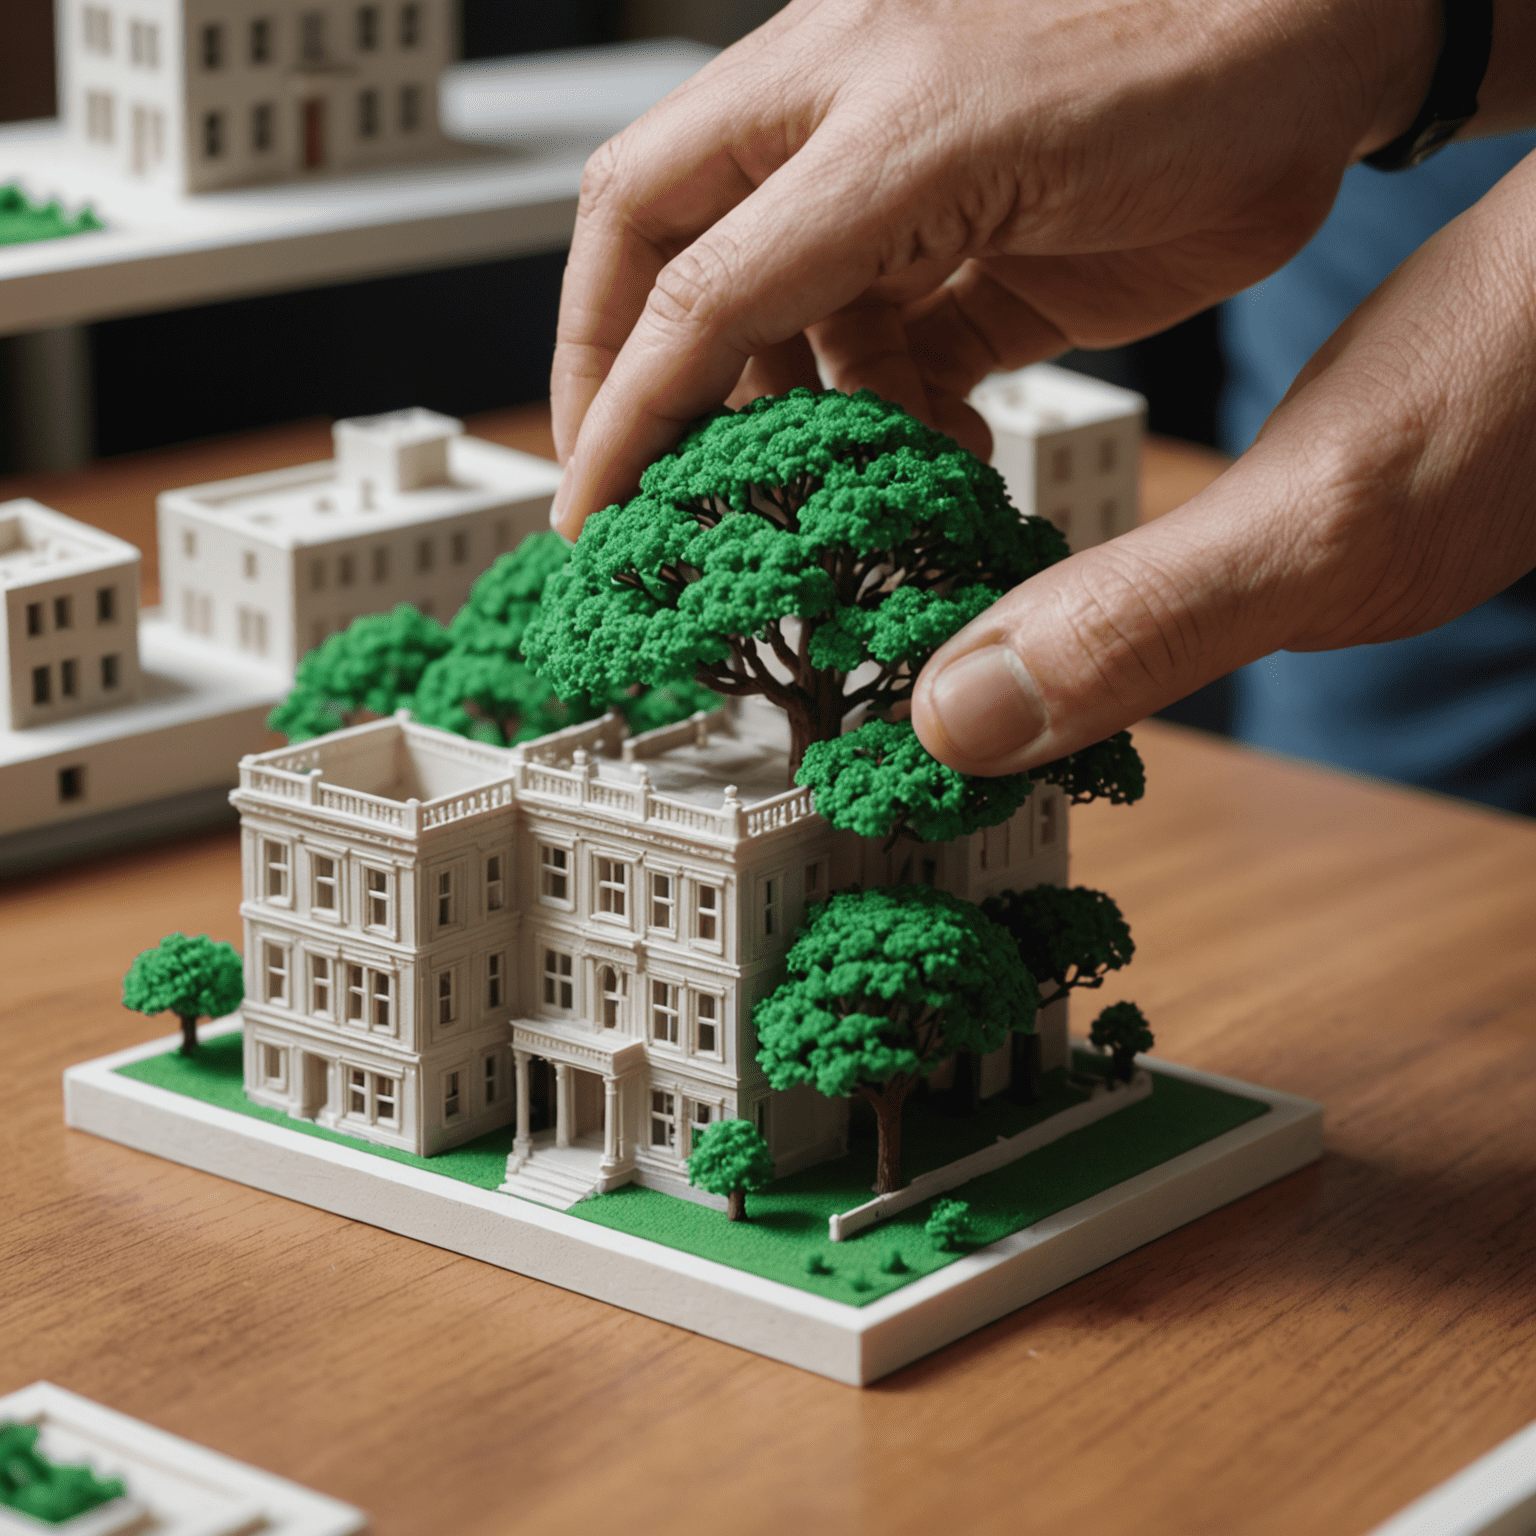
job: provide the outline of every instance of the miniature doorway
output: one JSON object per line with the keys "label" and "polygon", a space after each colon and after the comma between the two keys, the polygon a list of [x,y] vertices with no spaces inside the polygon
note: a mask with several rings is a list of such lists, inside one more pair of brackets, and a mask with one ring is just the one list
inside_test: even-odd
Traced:
{"label": "miniature doorway", "polygon": [[574,1080],[572,1092],[572,1117],[571,1140],[579,1140],[585,1137],[602,1138],[605,1128],[605,1087],[602,1075],[572,1067],[570,1071]]}
{"label": "miniature doorway", "polygon": [[329,1090],[330,1064],[325,1057],[306,1052],[302,1056],[301,1104],[300,1113],[303,1118],[314,1119],[329,1105]]}
{"label": "miniature doorway", "polygon": [[325,128],[326,124],[326,104],[323,98],[306,99],[301,106],[302,119],[301,128],[303,167],[308,170],[322,168],[326,162]]}
{"label": "miniature doorway", "polygon": [[532,1134],[555,1130],[556,1116],[555,1070],[552,1063],[542,1057],[532,1056],[528,1060],[529,1084],[529,1129]]}

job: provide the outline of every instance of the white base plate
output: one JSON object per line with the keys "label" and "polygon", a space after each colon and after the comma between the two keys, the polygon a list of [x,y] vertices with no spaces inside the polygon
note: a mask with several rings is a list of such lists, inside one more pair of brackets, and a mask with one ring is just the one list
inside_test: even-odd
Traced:
{"label": "white base plate", "polygon": [[119,1076],[116,1067],[176,1048],[178,1035],[69,1068],[64,1075],[66,1122],[74,1128],[569,1289],[849,1384],[866,1385],[1134,1249],[1321,1157],[1322,1105],[1144,1056],[1137,1062],[1155,1071],[1260,1100],[1271,1112],[862,1307],[849,1306],[498,1193],[484,1190]]}
{"label": "white base plate", "polygon": [[124,1529],[141,1536],[303,1536],[351,1536],[366,1529],[367,1517],[362,1511],[147,1424],[47,1382],[38,1382],[0,1398],[0,1420],[39,1426],[38,1449],[57,1463],[87,1462],[98,1475],[122,1477],[127,1498],[63,1523],[49,1524],[13,1514],[0,1531],[112,1534]]}

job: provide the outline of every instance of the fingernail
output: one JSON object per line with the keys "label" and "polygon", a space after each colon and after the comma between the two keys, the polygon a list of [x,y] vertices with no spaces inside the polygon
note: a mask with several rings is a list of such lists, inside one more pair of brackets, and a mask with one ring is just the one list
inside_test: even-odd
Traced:
{"label": "fingernail", "polygon": [[946,737],[959,755],[977,763],[989,762],[1022,749],[1047,729],[1047,720],[1026,667],[1014,651],[1003,644],[992,643],[965,654],[945,666],[931,686],[931,706]]}

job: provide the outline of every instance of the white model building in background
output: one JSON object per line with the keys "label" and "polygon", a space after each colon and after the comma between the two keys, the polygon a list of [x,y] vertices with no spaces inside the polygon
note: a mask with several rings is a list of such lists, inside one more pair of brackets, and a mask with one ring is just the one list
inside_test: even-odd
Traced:
{"label": "white model building in background", "polygon": [[[724,710],[629,739],[616,715],[506,750],[393,718],[243,760],[234,796],[242,821],[246,1089],[256,1102],[386,1145],[430,1156],[508,1122],[517,1127],[505,1190],[556,1207],[632,1181],[698,1199],[685,1174],[694,1129],[720,1118],[751,1118],[764,1133],[781,1175],[843,1151],[849,1105],[802,1087],[774,1093],[757,1064],[751,1010],[782,978],[783,954],[807,900],[844,886],[925,881],[977,902],[1001,889],[1067,881],[1067,806],[1060,789],[1042,784],[1008,823],[948,844],[882,843],[831,830],[803,788],[786,789],[788,737],[781,712],[751,699],[734,715]],[[1066,1008],[1055,1004],[1039,1021],[1045,1068],[1067,1064]],[[1008,1049],[982,1059],[982,1094],[1009,1086]]]}
{"label": "white model building in background", "polygon": [[428,410],[414,409],[335,423],[336,459],[161,493],[157,531],[165,608],[186,634],[273,664],[289,679],[302,656],[357,617],[408,602],[445,623],[462,605],[475,578],[529,533],[544,529],[560,470],[550,461],[463,434],[463,423]]}
{"label": "white model building in background", "polygon": [[457,0],[378,0],[378,4],[318,0],[57,0],[57,30],[61,111],[78,146],[102,166],[172,192],[197,193],[330,171],[355,172],[443,153],[450,145],[438,126],[438,78],[458,53]]}
{"label": "white model building in background", "polygon": [[1021,512],[1045,516],[1065,535],[1074,553],[1098,544],[1136,527],[1139,509],[1139,465],[1147,402],[1141,395],[1050,364],[1037,364],[1011,373],[990,375],[972,393],[970,401],[991,427],[995,444],[991,461],[1004,478],[1011,499]]}

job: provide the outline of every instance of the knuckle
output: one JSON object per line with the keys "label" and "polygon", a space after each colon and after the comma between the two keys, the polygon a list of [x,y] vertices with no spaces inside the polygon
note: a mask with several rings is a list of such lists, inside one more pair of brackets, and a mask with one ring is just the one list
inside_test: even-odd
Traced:
{"label": "knuckle", "polygon": [[701,239],[676,256],[658,273],[647,302],[648,316],[666,326],[708,332],[718,329],[736,275],[736,264],[717,237]]}

